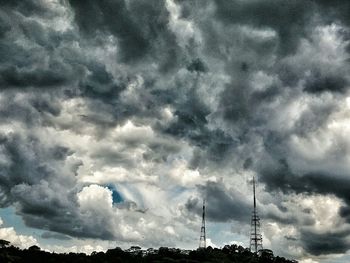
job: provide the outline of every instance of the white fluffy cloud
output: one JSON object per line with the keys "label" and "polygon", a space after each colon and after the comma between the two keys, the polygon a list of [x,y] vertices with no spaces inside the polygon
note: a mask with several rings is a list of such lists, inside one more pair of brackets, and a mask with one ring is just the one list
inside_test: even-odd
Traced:
{"label": "white fluffy cloud", "polygon": [[36,239],[32,236],[23,235],[17,234],[14,228],[15,227],[5,227],[4,228],[2,219],[0,217],[0,239],[6,240],[12,243],[10,244],[21,248],[27,248],[33,245],[38,245],[38,243]]}

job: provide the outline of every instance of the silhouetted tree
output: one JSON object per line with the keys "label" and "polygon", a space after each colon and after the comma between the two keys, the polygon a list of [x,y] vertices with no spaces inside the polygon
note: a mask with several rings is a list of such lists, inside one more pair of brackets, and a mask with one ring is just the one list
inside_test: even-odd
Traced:
{"label": "silhouetted tree", "polygon": [[0,239],[0,248],[4,248],[9,246],[10,244],[10,242],[6,240]]}
{"label": "silhouetted tree", "polygon": [[175,248],[162,247],[157,250],[155,249],[142,250],[140,247],[134,246],[124,251],[118,247],[110,249],[105,252],[98,252],[94,251],[90,256],[83,253],[76,253],[60,254],[43,251],[37,246],[32,246],[28,249],[22,250],[13,246],[6,240],[0,240],[0,263],[5,262],[14,263],[18,262],[59,263],[118,263],[172,263],[250,263],[296,263],[281,257],[273,257],[273,254],[269,253],[260,257],[246,249],[240,246],[234,245],[227,245],[221,249],[209,247],[205,249],[201,249],[190,251],[185,251]]}

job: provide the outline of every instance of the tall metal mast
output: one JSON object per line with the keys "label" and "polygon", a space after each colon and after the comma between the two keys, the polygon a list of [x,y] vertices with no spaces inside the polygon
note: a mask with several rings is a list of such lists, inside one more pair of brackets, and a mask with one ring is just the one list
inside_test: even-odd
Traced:
{"label": "tall metal mast", "polygon": [[262,242],[262,236],[260,232],[260,219],[257,212],[256,205],[256,198],[255,181],[255,177],[253,177],[253,182],[254,206],[251,219],[251,225],[250,244],[250,251],[253,252],[257,253],[260,251],[259,250],[263,249]]}
{"label": "tall metal mast", "polygon": [[200,250],[202,248],[206,248],[206,237],[205,220],[205,201],[203,198],[203,206],[202,221],[201,232],[200,237],[199,246]]}

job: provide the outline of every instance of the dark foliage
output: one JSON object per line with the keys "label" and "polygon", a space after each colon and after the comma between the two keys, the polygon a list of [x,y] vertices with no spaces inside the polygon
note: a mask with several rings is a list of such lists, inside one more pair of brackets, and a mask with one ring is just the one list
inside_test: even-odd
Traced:
{"label": "dark foliage", "polygon": [[280,257],[266,256],[263,254],[259,256],[240,246],[232,245],[227,245],[221,249],[213,248],[209,247],[204,249],[190,251],[173,248],[162,247],[158,249],[154,249],[142,250],[138,247],[132,247],[126,251],[118,247],[114,249],[110,249],[105,252],[93,252],[90,256],[83,253],[76,253],[60,254],[43,251],[38,247],[26,249],[22,250],[16,247],[7,245],[0,247],[0,262],[30,262],[41,262],[50,263],[58,262],[62,263],[69,262],[92,262],[96,263],[121,262],[125,263],[132,262],[147,262],[157,263],[174,262],[185,263],[214,262],[227,263],[231,262],[240,263],[293,263],[297,262]]}

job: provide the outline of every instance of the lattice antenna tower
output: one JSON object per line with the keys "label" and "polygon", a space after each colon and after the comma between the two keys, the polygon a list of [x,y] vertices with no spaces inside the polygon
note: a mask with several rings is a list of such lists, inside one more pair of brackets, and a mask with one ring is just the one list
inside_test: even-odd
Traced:
{"label": "lattice antenna tower", "polygon": [[201,249],[206,248],[206,236],[205,219],[205,200],[203,200],[203,205],[202,220],[201,231],[200,235],[199,248]]}
{"label": "lattice antenna tower", "polygon": [[262,242],[262,236],[260,230],[260,219],[257,212],[256,205],[256,192],[255,177],[253,177],[253,187],[254,201],[254,205],[252,213],[251,221],[251,225],[250,244],[250,251],[253,252],[258,253],[260,249],[261,250],[263,249]]}

